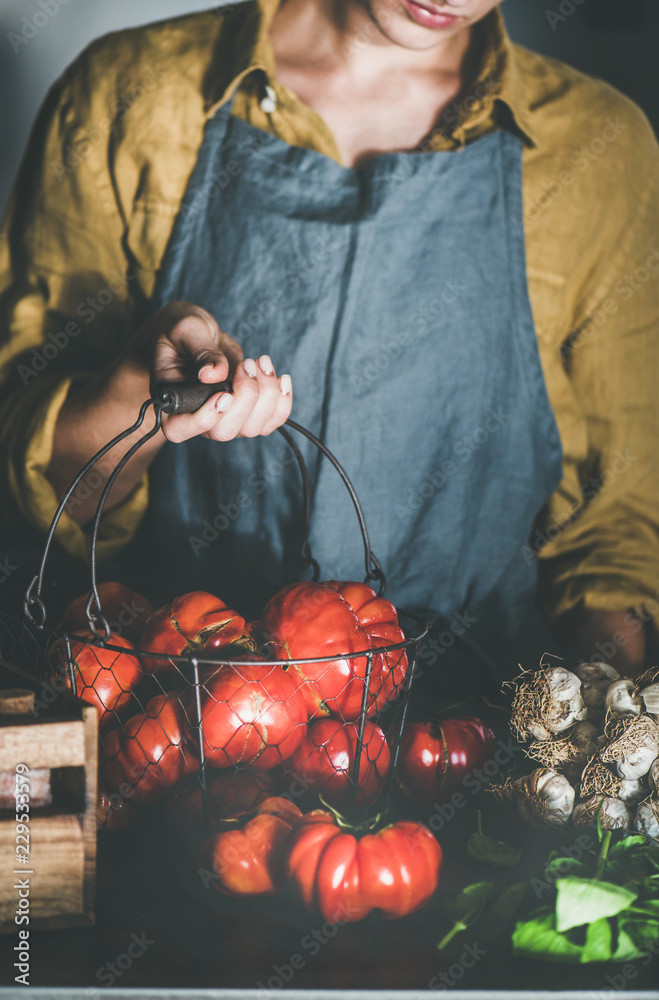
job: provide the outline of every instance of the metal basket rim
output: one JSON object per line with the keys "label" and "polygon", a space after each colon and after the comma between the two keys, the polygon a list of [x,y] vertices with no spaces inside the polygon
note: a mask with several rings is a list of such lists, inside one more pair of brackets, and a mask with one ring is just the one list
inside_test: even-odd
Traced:
{"label": "metal basket rim", "polygon": [[70,642],[81,642],[86,645],[128,655],[160,660],[165,659],[171,661],[174,665],[201,666],[212,666],[218,668],[229,665],[236,667],[241,666],[254,666],[266,663],[271,666],[280,666],[289,667],[293,665],[332,662],[338,659],[352,659],[373,657],[411,647],[418,644],[426,637],[432,626],[432,620],[406,610],[398,613],[403,617],[411,618],[418,627],[416,634],[398,643],[375,647],[370,649],[344,652],[338,651],[324,656],[303,658],[299,657],[281,660],[258,658],[250,659],[243,657],[233,660],[181,654],[172,654],[168,652],[144,651],[137,647],[130,649],[76,632],[53,630],[53,635]]}

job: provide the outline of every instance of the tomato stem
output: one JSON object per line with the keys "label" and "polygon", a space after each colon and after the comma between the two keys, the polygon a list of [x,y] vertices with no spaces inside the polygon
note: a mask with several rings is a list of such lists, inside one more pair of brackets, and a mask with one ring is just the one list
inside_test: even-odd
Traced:
{"label": "tomato stem", "polygon": [[449,931],[442,939],[437,946],[437,950],[443,950],[456,935],[467,929],[466,924],[461,920],[456,920],[453,926]]}

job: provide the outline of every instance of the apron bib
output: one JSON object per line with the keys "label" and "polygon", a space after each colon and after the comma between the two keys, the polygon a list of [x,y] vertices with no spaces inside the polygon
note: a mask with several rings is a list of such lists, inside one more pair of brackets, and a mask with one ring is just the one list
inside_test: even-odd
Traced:
{"label": "apron bib", "polygon": [[[153,310],[173,300],[189,300],[207,309],[251,358],[268,352],[278,372],[289,371],[293,380],[293,418],[314,432],[336,455],[351,478],[363,506],[373,548],[387,574],[387,596],[397,605],[462,619],[465,639],[510,666],[526,651],[527,638],[541,652],[552,647],[534,608],[536,569],[524,556],[534,517],[561,480],[561,445],[542,374],[526,281],[524,237],[512,220],[522,216],[521,141],[503,130],[486,136],[457,153],[383,154],[360,169],[348,169],[317,152],[295,147],[238,119],[225,104],[210,121],[159,275]],[[240,439],[225,444],[198,439],[179,445],[166,444],[151,468],[151,503],[144,527],[183,589],[208,589],[256,614],[263,600],[296,575],[303,500],[299,475],[285,442],[276,433],[268,438]],[[299,442],[310,471],[313,509],[309,544],[325,578],[363,579],[364,570],[361,539],[351,502],[334,469],[304,440]]]}

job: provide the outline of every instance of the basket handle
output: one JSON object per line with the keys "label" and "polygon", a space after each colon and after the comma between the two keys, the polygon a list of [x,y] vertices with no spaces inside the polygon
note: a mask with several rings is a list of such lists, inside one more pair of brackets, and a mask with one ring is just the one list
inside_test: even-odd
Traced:
{"label": "basket handle", "polygon": [[[152,397],[143,404],[137,421],[107,444],[88,461],[75,478],[60,503],[49,529],[39,572],[30,583],[24,600],[24,615],[36,628],[43,629],[46,621],[46,609],[41,597],[46,563],[58,522],[74,489],[88,471],[113,447],[136,431],[143,424],[148,408],[153,406],[156,417],[155,426],[134,444],[119,462],[105,486],[99,501],[92,528],[90,557],[92,590],[85,610],[92,635],[102,641],[110,640],[110,629],[101,609],[96,577],[96,544],[102,513],[113,485],[122,469],[139,448],[160,430],[162,414],[193,413],[217,392],[232,392],[232,381],[218,383],[157,383],[152,390]],[[313,580],[318,580],[320,570],[310,551],[308,540],[311,513],[310,488],[307,469],[301,453],[286,427],[301,433],[330,461],[341,477],[352,501],[358,520],[364,548],[365,583],[378,582],[378,595],[383,596],[386,586],[386,579],[380,564],[371,547],[362,507],[349,477],[331,451],[309,430],[290,419],[278,431],[292,448],[302,476],[305,500],[305,519],[303,541],[300,553],[301,566],[313,568]]]}

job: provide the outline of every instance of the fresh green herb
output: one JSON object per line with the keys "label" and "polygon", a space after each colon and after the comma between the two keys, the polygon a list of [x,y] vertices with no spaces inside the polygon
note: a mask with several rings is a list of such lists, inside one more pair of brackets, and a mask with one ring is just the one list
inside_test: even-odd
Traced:
{"label": "fresh green herb", "polygon": [[535,911],[527,920],[517,923],[512,939],[514,955],[559,962],[627,962],[643,957],[659,938],[659,847],[647,838],[630,834],[612,844],[612,830],[604,831],[598,826],[599,850],[589,852],[579,861],[551,856],[546,871],[569,872],[555,882],[556,896],[554,902]]}

